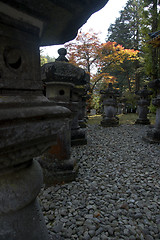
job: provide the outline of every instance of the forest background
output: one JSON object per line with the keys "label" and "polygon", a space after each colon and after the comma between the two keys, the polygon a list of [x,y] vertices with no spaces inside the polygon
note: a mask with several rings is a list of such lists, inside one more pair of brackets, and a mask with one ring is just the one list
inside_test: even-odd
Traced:
{"label": "forest background", "polygon": [[[159,0],[128,0],[124,9],[120,12],[120,16],[116,19],[114,23],[109,26],[105,43],[100,43],[99,34],[94,32],[91,28],[89,32],[84,32],[80,29],[78,34],[75,40],[65,44],[68,53],[67,57],[71,63],[80,67],[90,74],[90,88],[89,92],[90,96],[89,107],[98,110],[99,108],[100,94],[100,90],[108,87],[108,83],[112,83],[114,88],[118,89],[133,109],[136,105],[135,92],[151,81],[160,77],[160,50],[154,47],[150,44],[150,40],[155,36],[160,34],[160,5]],[[41,54],[41,66],[45,63],[55,61],[55,57],[43,56],[43,51]],[[154,107],[151,105],[149,110],[154,111]]]}

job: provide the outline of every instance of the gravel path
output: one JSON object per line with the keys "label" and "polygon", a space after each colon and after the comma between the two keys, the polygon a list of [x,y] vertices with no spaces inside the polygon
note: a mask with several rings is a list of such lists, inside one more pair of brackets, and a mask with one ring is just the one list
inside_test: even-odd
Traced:
{"label": "gravel path", "polygon": [[85,146],[72,147],[72,156],[79,160],[79,173],[76,180],[68,184],[54,186],[46,189],[42,189],[40,196],[42,207],[48,229],[51,235],[56,236],[55,239],[78,240],[150,240],[160,240],[160,162],[159,158],[160,148],[160,144],[151,144],[144,142],[141,138],[148,126],[130,125],[123,125],[113,128],[105,128],[95,125],[90,125],[87,129],[88,144]]}

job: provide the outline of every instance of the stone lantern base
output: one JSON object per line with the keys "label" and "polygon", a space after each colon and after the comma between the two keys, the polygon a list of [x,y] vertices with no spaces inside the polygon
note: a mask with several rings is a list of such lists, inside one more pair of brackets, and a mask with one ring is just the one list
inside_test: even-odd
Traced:
{"label": "stone lantern base", "polygon": [[80,128],[86,128],[87,125],[85,121],[83,120],[79,120],[79,124]]}
{"label": "stone lantern base", "polygon": [[135,123],[135,124],[146,125],[150,125],[150,120],[148,119],[140,119],[140,118],[136,120]]}
{"label": "stone lantern base", "polygon": [[146,135],[142,137],[144,141],[151,143],[160,143],[160,130],[157,130],[157,129],[153,127],[154,128],[149,129],[146,134]]}
{"label": "stone lantern base", "polygon": [[71,146],[86,145],[87,143],[86,132],[84,128],[81,128],[77,129],[72,129],[71,134]]}
{"label": "stone lantern base", "polygon": [[51,186],[55,184],[60,184],[69,182],[74,181],[78,173],[78,165],[76,161],[71,159],[66,163],[66,159],[64,162],[62,160],[61,162],[57,159],[54,158],[51,162],[51,158],[53,158],[54,157],[50,154],[49,156],[49,153],[47,153],[40,157],[39,157],[38,161],[39,161],[43,169],[43,175],[45,186],[47,187]]}
{"label": "stone lantern base", "polygon": [[112,127],[120,125],[119,124],[119,119],[118,118],[114,118],[108,119],[110,118],[106,119],[106,118],[101,121],[101,126],[104,127]]}
{"label": "stone lantern base", "polygon": [[76,159],[73,159],[71,153],[71,137],[70,120],[72,119],[64,119],[64,126],[59,129],[56,140],[50,148],[42,156],[38,157],[38,160],[42,167],[43,168],[44,182],[47,187],[56,184],[60,184],[64,182],[69,182],[75,180],[76,177],[78,172],[78,165]]}

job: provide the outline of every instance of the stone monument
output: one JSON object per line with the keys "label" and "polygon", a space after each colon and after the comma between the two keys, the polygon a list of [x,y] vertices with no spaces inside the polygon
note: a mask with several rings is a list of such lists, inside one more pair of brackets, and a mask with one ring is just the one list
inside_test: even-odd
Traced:
{"label": "stone monument", "polygon": [[117,98],[119,95],[119,94],[118,90],[114,89],[113,88],[112,83],[109,83],[108,88],[105,90],[101,90],[100,93],[102,94],[102,98],[101,99],[103,103],[103,118],[101,122],[101,125],[104,127],[117,126],[119,124],[119,120],[116,116],[117,112]]}
{"label": "stone monument", "polygon": [[67,107],[72,111],[73,115],[71,126],[71,145],[87,144],[86,135],[86,131],[80,127],[79,122],[79,116],[82,110],[82,104],[81,99],[84,93],[84,89],[88,89],[89,81],[89,75],[85,73],[85,71],[81,68],[77,67],[72,64],[68,62],[67,58],[65,57],[66,53],[66,49],[61,48],[57,51],[61,54],[60,55],[55,62],[43,65],[42,70],[42,78],[45,83],[46,87],[46,96],[52,101],[56,102],[56,104]]}
{"label": "stone monument", "polygon": [[150,124],[150,122],[148,118],[147,119],[147,115],[149,111],[148,106],[150,105],[150,101],[149,96],[154,93],[153,92],[148,90],[147,87],[147,85],[145,85],[142,90],[137,91],[134,93],[140,97],[140,100],[138,102],[138,114],[139,116],[135,123],[136,124],[141,124],[146,125]]}
{"label": "stone monument", "polygon": [[[57,138],[57,144],[55,144],[50,148],[48,152],[39,157],[39,161],[43,169],[44,174],[44,178],[46,185],[51,185],[57,183],[68,182],[74,180],[77,174],[78,170],[78,165],[76,159],[72,159],[71,154],[71,128],[72,122],[75,116],[72,112],[72,116],[69,121],[65,124],[63,129],[58,133]],[[66,49],[62,48],[57,51],[60,55],[55,62],[44,64],[41,69],[42,75],[42,79],[46,86],[46,97],[51,101],[59,106],[67,107],[68,109],[72,109],[72,104],[71,97],[73,88],[74,90],[76,78],[80,76],[83,71],[78,75],[78,68],[68,63],[68,59],[65,57],[66,53]],[[76,104],[76,109],[78,109],[78,104]]]}
{"label": "stone monument", "polygon": [[0,74],[0,91],[1,95],[0,100],[0,134],[1,138],[0,145],[0,227],[0,240],[48,240],[49,238],[42,214],[38,203],[37,196],[40,190],[42,182],[42,174],[38,162],[32,159],[42,153],[56,141],[58,132],[64,125],[71,115],[70,111],[66,108],[54,105],[43,95],[42,83],[40,79],[40,57],[39,46],[46,45],[63,43],[74,38],[76,36],[78,28],[82,26],[92,13],[103,7],[107,0],[78,1],[73,1],[66,2],[62,1],[22,0],[1,0],[0,5]]}
{"label": "stone monument", "polygon": [[74,116],[71,127],[71,145],[74,146],[79,145],[83,145],[87,144],[86,131],[86,129],[80,126],[79,116],[81,113],[81,109],[82,107],[80,99],[81,99],[82,95],[81,89],[76,86],[75,86],[72,91],[72,104],[70,109],[74,114]]}
{"label": "stone monument", "polygon": [[152,100],[152,104],[157,107],[156,112],[156,120],[154,126],[150,128],[147,132],[146,136],[142,138],[145,140],[149,141],[151,143],[160,143],[160,80],[158,79],[156,80],[154,80],[149,83],[148,86],[153,89],[157,92],[157,96]]}

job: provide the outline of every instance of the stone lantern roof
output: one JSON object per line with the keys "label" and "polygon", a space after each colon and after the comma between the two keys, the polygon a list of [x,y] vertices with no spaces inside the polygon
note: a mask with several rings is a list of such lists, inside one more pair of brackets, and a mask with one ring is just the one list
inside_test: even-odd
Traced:
{"label": "stone lantern roof", "polygon": [[19,21],[23,22],[33,25],[40,30],[39,34],[41,39],[40,45],[43,46],[57,44],[61,44],[73,39],[76,37],[78,29],[84,24],[93,13],[101,9],[109,1],[107,0],[68,0],[70,1],[62,0],[26,0],[1,0],[0,7],[0,12],[6,12],[9,19],[11,16]]}
{"label": "stone lantern roof", "polygon": [[83,69],[75,66],[73,64],[66,62],[56,61],[52,63],[44,64],[42,67],[42,80],[46,82],[67,82],[72,83],[76,85],[83,85],[87,84],[87,75]]}
{"label": "stone lantern roof", "polygon": [[68,53],[67,52],[65,48],[61,48],[58,50],[59,56],[55,62],[44,64],[41,69],[42,79],[44,81],[48,83],[49,82],[60,82],[69,83],[80,86],[84,86],[84,85],[88,86],[90,81],[90,77],[82,68],[72,65],[74,64],[69,63],[68,59],[64,56]]}
{"label": "stone lantern roof", "polygon": [[149,95],[153,94],[153,92],[148,90],[147,87],[147,86],[146,84],[143,88],[143,89],[140,90],[135,92],[135,94],[140,96],[142,98],[146,98],[147,99]]}
{"label": "stone lantern roof", "polygon": [[119,91],[116,89],[114,89],[112,83],[109,83],[108,88],[104,90],[101,90],[100,93],[106,95],[104,96],[109,96],[118,97],[119,95]]}
{"label": "stone lantern roof", "polygon": [[159,90],[160,88],[160,79],[155,79],[157,80],[154,80],[150,82],[149,82],[148,86],[153,89],[155,90]]}

